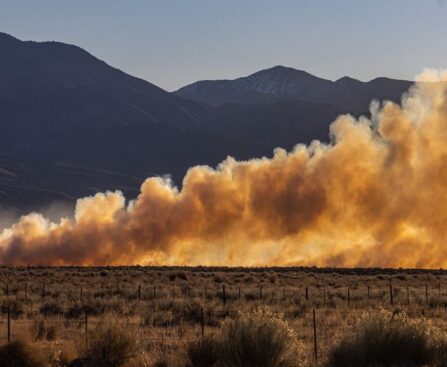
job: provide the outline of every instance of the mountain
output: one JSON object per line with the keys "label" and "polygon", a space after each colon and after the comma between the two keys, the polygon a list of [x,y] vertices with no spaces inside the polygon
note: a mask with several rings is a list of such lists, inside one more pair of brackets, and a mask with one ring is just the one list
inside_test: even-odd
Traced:
{"label": "mountain", "polygon": [[230,80],[208,80],[196,82],[179,89],[173,94],[190,100],[215,106],[219,106],[229,103],[254,104],[264,104],[293,99],[297,100],[335,105],[355,113],[361,113],[366,112],[372,99],[387,100],[399,100],[402,94],[413,84],[409,81],[379,78],[367,82],[363,82],[349,77],[344,77],[334,82],[326,79],[319,78],[303,71],[283,66],[277,66],[272,68],[259,71],[248,76]]}
{"label": "mountain", "polygon": [[[152,84],[129,75],[108,65],[77,46],[54,42],[24,42],[0,32],[0,96],[12,102],[21,100],[28,102],[27,109],[42,118],[61,119],[54,113],[67,112],[66,107],[74,107],[77,116],[64,116],[68,120],[89,115],[115,125],[146,123],[155,124],[161,122],[177,125],[196,125],[202,123],[208,116],[207,109],[171,94]],[[68,98],[71,105],[53,103],[55,108],[49,116],[44,116],[42,110],[38,111],[37,103],[49,100],[56,102],[65,102]],[[131,115],[132,119],[124,119]]]}
{"label": "mountain", "polygon": [[249,143],[229,136],[217,134],[206,127],[208,120],[216,118],[214,109],[173,95],[152,84],[124,73],[110,66],[78,47],[56,42],[25,42],[0,32],[0,206],[24,206],[33,208],[55,200],[70,200],[99,191],[121,189],[131,198],[135,196],[143,179],[156,174],[171,174],[178,184],[188,167],[195,164],[217,164],[229,154],[244,159],[265,154],[269,149],[256,143]]}
{"label": "mountain", "polygon": [[281,147],[289,150],[299,143],[309,143],[314,140],[328,141],[329,133],[329,126],[339,115],[348,113],[349,111],[340,107],[326,104],[294,100],[283,100],[276,102],[257,105],[229,103],[218,107],[216,116],[209,121],[209,126],[218,133],[225,134],[250,142],[269,146],[272,151],[276,147]]}
{"label": "mountain", "polygon": [[22,211],[39,210],[55,201],[73,203],[76,198],[108,190],[122,190],[128,199],[137,196],[143,179],[156,175],[170,175],[178,186],[189,167],[200,164],[215,165],[230,155],[238,159],[271,156],[275,147],[290,149],[297,143],[308,143],[315,139],[328,141],[330,124],[339,114],[365,112],[371,96],[398,98],[410,83],[381,78],[365,83],[348,78],[332,82],[292,68],[276,67],[233,81],[198,82],[175,93],[169,93],[153,84],[127,74],[105,63],[79,47],[57,42],[41,42],[23,41],[0,32],[0,208],[13,207]]}

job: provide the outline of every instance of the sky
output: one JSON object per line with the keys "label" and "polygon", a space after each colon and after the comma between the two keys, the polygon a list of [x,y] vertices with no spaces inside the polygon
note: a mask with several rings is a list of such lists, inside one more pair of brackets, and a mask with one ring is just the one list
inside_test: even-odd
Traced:
{"label": "sky", "polygon": [[318,76],[334,80],[346,75],[364,80],[382,76],[412,80],[424,68],[447,68],[447,0],[157,0],[0,0],[0,30],[24,40],[54,40],[78,45],[106,62],[131,74],[140,77],[171,91],[197,80],[234,78],[276,65],[283,65],[307,71]]}

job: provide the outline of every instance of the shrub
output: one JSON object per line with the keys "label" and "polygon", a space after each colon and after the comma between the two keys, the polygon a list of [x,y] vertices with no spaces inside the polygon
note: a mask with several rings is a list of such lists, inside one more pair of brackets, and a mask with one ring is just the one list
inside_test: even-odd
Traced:
{"label": "shrub", "polygon": [[217,342],[215,338],[209,337],[205,337],[197,341],[190,343],[187,350],[187,355],[192,367],[212,367],[217,363],[218,359],[219,351],[219,347]]}
{"label": "shrub", "polygon": [[16,319],[19,317],[23,314],[23,305],[16,300],[7,299],[3,301],[0,307],[0,309],[1,313],[6,314],[8,311],[8,306],[11,317],[14,319]]}
{"label": "shrub", "polygon": [[15,340],[1,347],[0,348],[0,366],[15,367],[44,367],[48,366],[45,356],[35,345],[25,339],[15,339]]}
{"label": "shrub", "polygon": [[90,316],[97,316],[103,313],[104,313],[104,306],[102,305],[98,302],[91,302],[93,303],[88,303],[83,305],[76,303],[72,305],[65,311],[64,316],[69,319],[77,319],[83,316],[87,313]]}
{"label": "shrub", "polygon": [[353,332],[346,334],[330,353],[329,360],[329,366],[333,367],[402,366],[436,366],[446,364],[447,346],[444,334],[432,326],[430,321],[422,319],[412,319],[403,312],[395,314],[383,309],[379,311],[366,313],[355,326]]}
{"label": "shrub", "polygon": [[39,340],[44,339],[51,341],[51,340],[55,340],[57,334],[56,329],[54,325],[47,325],[45,321],[43,320],[35,320],[31,326],[30,329],[31,334],[35,340]]}
{"label": "shrub", "polygon": [[124,365],[133,357],[137,350],[135,340],[131,334],[126,331],[123,327],[115,325],[111,325],[107,326],[101,326],[99,327],[89,334],[89,348],[85,352],[84,361],[87,366],[104,367],[119,367]]}
{"label": "shrub", "polygon": [[167,361],[163,359],[160,359],[156,361],[153,365],[153,367],[168,367],[168,365]]}
{"label": "shrub", "polygon": [[209,338],[190,346],[188,352],[191,363],[195,367],[218,365],[224,367],[293,367],[301,365],[303,346],[298,342],[295,334],[285,321],[269,312],[261,310],[246,314],[240,314],[234,319],[227,319],[222,325],[220,333],[215,340]]}
{"label": "shrub", "polygon": [[[71,367],[76,366],[75,361],[76,361],[75,356],[77,356],[75,349],[73,344],[64,342],[58,343],[60,342],[54,342],[56,343],[51,343],[48,351],[49,361],[51,367]],[[80,366],[82,367],[82,363]]]}
{"label": "shrub", "polygon": [[40,313],[45,316],[54,316],[63,314],[63,311],[59,304],[52,302],[48,303],[46,303],[41,306],[40,309]]}

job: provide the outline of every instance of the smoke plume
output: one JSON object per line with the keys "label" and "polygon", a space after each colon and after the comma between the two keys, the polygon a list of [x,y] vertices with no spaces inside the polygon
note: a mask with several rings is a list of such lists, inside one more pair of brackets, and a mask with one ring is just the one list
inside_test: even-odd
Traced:
{"label": "smoke plume", "polygon": [[403,99],[401,106],[387,101],[384,105],[372,104],[370,119],[362,117],[357,120],[349,115],[341,116],[330,126],[331,144],[324,144],[316,141],[308,146],[298,145],[290,153],[278,148],[273,157],[238,162],[229,157],[215,169],[204,166],[193,167],[187,172],[180,191],[167,179],[156,177],[146,179],[137,200],[128,203],[120,192],[101,193],[78,200],[73,219],[63,218],[56,224],[37,213],[28,214],[0,234],[0,263],[12,265],[37,264],[72,265],[161,264],[196,265],[290,265],[415,267],[434,268],[447,267],[447,91],[445,84],[447,73],[426,71]]}

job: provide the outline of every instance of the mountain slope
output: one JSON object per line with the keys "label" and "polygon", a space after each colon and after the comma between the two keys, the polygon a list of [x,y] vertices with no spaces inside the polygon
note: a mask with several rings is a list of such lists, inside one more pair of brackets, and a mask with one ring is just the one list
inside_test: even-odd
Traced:
{"label": "mountain slope", "polygon": [[[129,199],[138,195],[140,185],[145,178],[156,175],[171,175],[178,186],[189,167],[199,164],[215,165],[230,155],[239,160],[271,155],[275,147],[291,148],[298,143],[308,143],[314,139],[328,141],[328,125],[341,113],[353,112],[373,94],[399,95],[395,82],[387,79],[378,79],[369,83],[369,93],[360,93],[364,83],[348,78],[333,82],[288,68],[280,67],[255,73],[253,77],[223,82],[216,92],[216,86],[221,82],[212,82],[198,94],[201,81],[185,95],[169,93],[152,84],[129,75],[110,66],[78,47],[56,42],[25,42],[0,32],[0,207],[11,206],[28,209],[39,209],[55,200],[72,202],[77,198],[108,190],[122,190]],[[351,103],[356,108],[345,108],[340,105]],[[195,99],[195,95],[201,96],[197,102],[183,97]]]}
{"label": "mountain slope", "polygon": [[[20,41],[8,35],[0,33],[0,96],[23,99],[38,96],[53,98],[58,95],[61,101],[66,96],[78,101],[83,98],[86,100],[99,94],[102,98],[100,104],[93,106],[86,105],[92,109],[79,112],[94,113],[100,116],[109,118],[109,123],[147,123],[162,122],[177,125],[198,125],[209,116],[209,111],[205,108],[177,97],[148,82],[128,75],[117,69],[111,67],[82,49],[76,46],[55,42],[26,42]],[[114,114],[104,114],[104,109],[114,108]],[[122,118],[131,113],[132,118],[129,122]]]}
{"label": "mountain slope", "polygon": [[24,206],[33,208],[53,200],[69,200],[99,191],[121,189],[131,197],[135,196],[143,179],[154,174],[169,174],[175,177],[178,184],[188,167],[194,164],[216,164],[230,154],[243,159],[264,154],[268,149],[255,143],[248,143],[232,137],[217,134],[206,127],[206,122],[215,116],[214,109],[175,96],[152,84],[131,76],[111,67],[78,47],[55,42],[24,42],[4,34],[0,34],[0,157],[0,206]]}
{"label": "mountain slope", "polygon": [[291,149],[298,143],[309,143],[316,139],[327,142],[329,141],[329,126],[339,115],[349,113],[345,109],[335,106],[325,104],[293,100],[284,100],[278,102],[258,105],[226,104],[217,108],[217,117],[210,121],[209,125],[217,130],[216,132],[229,135],[244,140],[269,146],[272,150],[277,147],[282,147],[286,149]]}
{"label": "mountain slope", "polygon": [[181,97],[215,106],[219,106],[228,103],[256,104],[278,102],[276,101],[294,99],[318,103],[325,103],[335,105],[355,113],[367,112],[369,104],[372,99],[386,100],[384,99],[398,100],[405,91],[411,86],[412,82],[384,78],[380,78],[367,82],[363,82],[347,77],[342,78],[334,82],[316,77],[303,71],[281,66],[277,66],[272,68],[263,70],[242,78],[231,80],[214,80],[200,81],[181,88],[173,93]]}

